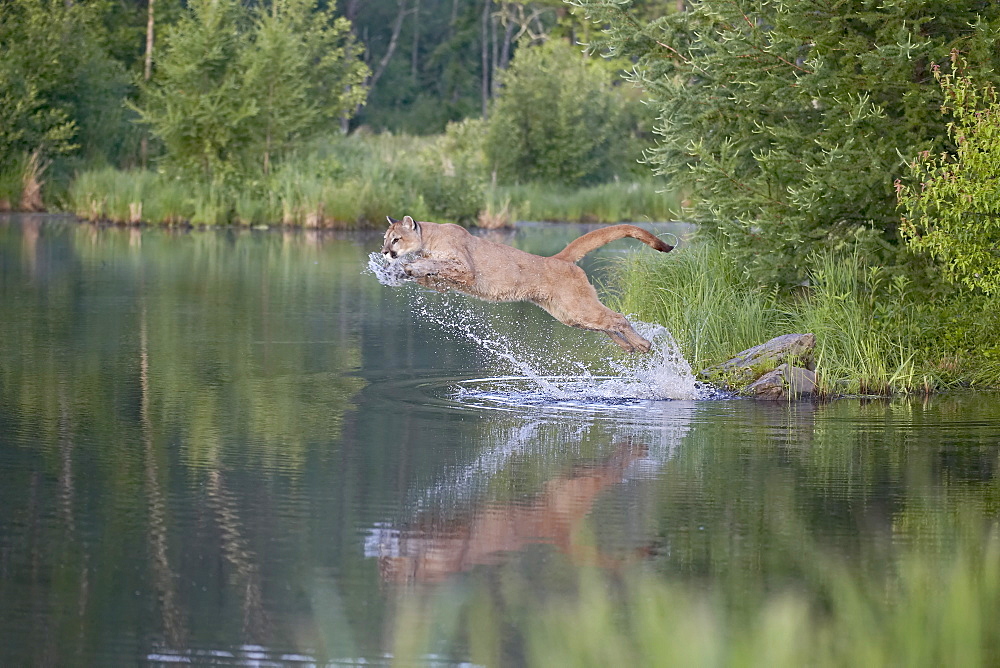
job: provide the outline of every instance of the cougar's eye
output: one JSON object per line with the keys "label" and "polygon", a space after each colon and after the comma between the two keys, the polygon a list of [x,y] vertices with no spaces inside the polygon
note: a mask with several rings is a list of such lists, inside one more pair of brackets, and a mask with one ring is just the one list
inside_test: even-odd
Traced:
{"label": "cougar's eye", "polygon": [[394,238],[390,243],[390,245],[394,245],[398,243],[400,240],[400,238],[396,237],[398,238]]}

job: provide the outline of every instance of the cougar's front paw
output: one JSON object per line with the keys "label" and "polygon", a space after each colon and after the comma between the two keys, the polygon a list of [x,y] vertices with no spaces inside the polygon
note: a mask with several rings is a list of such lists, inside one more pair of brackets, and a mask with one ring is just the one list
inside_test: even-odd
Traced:
{"label": "cougar's front paw", "polygon": [[431,268],[414,263],[406,265],[403,268],[404,273],[410,278],[419,279],[426,278],[437,274]]}

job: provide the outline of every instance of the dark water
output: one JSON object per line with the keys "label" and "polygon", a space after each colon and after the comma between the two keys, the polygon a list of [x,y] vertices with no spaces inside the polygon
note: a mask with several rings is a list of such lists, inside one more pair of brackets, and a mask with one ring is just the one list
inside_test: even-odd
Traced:
{"label": "dark water", "polygon": [[[399,621],[409,599],[437,597],[439,614],[414,658],[425,665],[469,661],[482,635],[499,634],[507,664],[526,661],[517,622],[518,611],[560,595],[572,603],[572,574],[582,570],[619,574],[639,569],[695,588],[722,588],[735,606],[770,588],[810,589],[816,554],[861,571],[881,568],[907,549],[934,550],[994,521],[999,505],[1000,402],[995,395],[971,394],[891,401],[848,399],[817,405],[702,399],[657,399],[655,390],[685,385],[677,366],[638,369],[598,335],[570,330],[528,305],[490,305],[383,285],[363,270],[381,235],[103,229],[54,218],[0,216],[0,665],[275,664],[331,665],[388,662],[406,648]],[[555,253],[579,228],[526,226],[505,240],[534,252]],[[486,605],[503,612],[491,628],[455,627]],[[509,594],[513,578],[523,583],[516,604]]]}

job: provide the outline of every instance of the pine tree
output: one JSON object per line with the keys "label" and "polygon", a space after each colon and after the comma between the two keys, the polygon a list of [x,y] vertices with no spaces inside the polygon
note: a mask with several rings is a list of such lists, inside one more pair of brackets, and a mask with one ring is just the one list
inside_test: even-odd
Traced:
{"label": "pine tree", "polygon": [[662,138],[646,153],[649,164],[677,188],[690,192],[695,205],[683,215],[720,239],[756,280],[793,285],[804,280],[811,260],[819,252],[860,244],[873,263],[897,260],[899,218],[893,183],[905,170],[905,159],[923,150],[939,150],[948,140],[938,111],[942,94],[933,81],[931,65],[948,63],[951,49],[959,49],[974,64],[969,74],[984,81],[995,80],[1000,58],[994,47],[1000,28],[1000,4],[982,1],[852,0],[703,0],[690,3],[686,10],[649,22],[635,18],[628,0],[573,0],[573,4],[605,29],[601,38],[589,46],[634,59],[633,81],[642,86],[661,115],[656,130]]}
{"label": "pine tree", "polygon": [[330,10],[315,11],[315,0],[276,0],[270,8],[260,8],[254,22],[253,46],[242,51],[243,93],[254,100],[256,111],[249,125],[253,144],[251,150],[265,174],[269,173],[272,160],[285,154],[316,133],[337,127],[342,116],[350,114],[366,97],[362,83],[367,70],[358,58],[350,34],[350,27],[346,19],[336,19]]}
{"label": "pine tree", "polygon": [[154,134],[164,145],[166,167],[187,175],[202,178],[215,185],[221,185],[242,171],[241,157],[249,142],[248,123],[257,111],[257,101],[242,90],[243,77],[239,65],[248,46],[249,15],[237,0],[197,0],[190,5],[190,13],[177,22],[167,34],[165,53],[158,63],[153,83],[144,89],[144,104],[136,109]]}

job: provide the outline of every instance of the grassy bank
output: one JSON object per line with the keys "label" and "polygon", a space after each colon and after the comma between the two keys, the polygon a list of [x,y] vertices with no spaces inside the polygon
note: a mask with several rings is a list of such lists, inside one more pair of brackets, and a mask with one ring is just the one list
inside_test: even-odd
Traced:
{"label": "grassy bank", "polygon": [[663,192],[663,184],[650,181],[640,182],[616,182],[576,189],[538,184],[498,187],[491,191],[488,204],[495,208],[507,203],[511,211],[511,216],[518,220],[605,223],[672,220],[679,208],[679,199],[675,194]]}
{"label": "grassy bank", "polygon": [[211,185],[202,180],[181,178],[154,171],[104,168],[80,171],[68,186],[64,208],[85,219],[123,224],[136,223],[211,225],[227,224],[349,228],[382,226],[387,215],[397,218],[407,214],[423,220],[472,224],[482,220],[502,225],[515,220],[558,220],[600,222],[668,219],[676,201],[651,182],[619,182],[578,189],[543,185],[491,186],[480,156],[459,147],[450,136],[353,135],[331,138],[313,147],[311,152],[282,164],[270,176],[240,179],[237,184]]}
{"label": "grassy bank", "polygon": [[614,283],[622,287],[614,306],[643,320],[664,323],[673,333],[696,371],[727,360],[738,352],[784,333],[811,332],[817,336],[817,372],[821,392],[828,394],[887,394],[938,390],[951,387],[1000,387],[1000,349],[995,332],[1000,331],[1000,299],[968,294],[933,298],[920,292],[899,276],[893,279],[881,268],[864,268],[859,257],[826,257],[811,274],[810,284],[795,295],[786,295],[749,284],[737,268],[710,244],[700,242],[661,257],[638,253],[629,256],[617,267]]}
{"label": "grassy bank", "polygon": [[[108,168],[80,172],[69,186],[65,208],[85,219],[118,223],[278,225],[349,228],[372,224],[388,215],[400,216],[402,211],[425,217],[432,208],[442,208],[439,202],[448,186],[460,190],[466,185],[458,174],[443,179],[440,166],[431,162],[432,141],[413,138],[388,136],[380,137],[349,137],[323,143],[308,154],[283,164],[267,177],[241,178],[218,184],[151,171],[137,170],[124,171]],[[470,206],[467,211],[454,211],[455,218],[475,212]],[[450,198],[453,206],[461,204],[460,198]]]}

